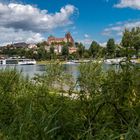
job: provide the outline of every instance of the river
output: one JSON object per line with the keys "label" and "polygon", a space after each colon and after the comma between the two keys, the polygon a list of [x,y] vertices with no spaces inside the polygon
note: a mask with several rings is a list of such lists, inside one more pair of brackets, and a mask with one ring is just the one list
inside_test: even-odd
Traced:
{"label": "river", "polygon": [[[17,71],[21,71],[21,73],[25,76],[29,76],[31,78],[35,76],[35,74],[39,74],[40,75],[46,72],[47,65],[0,65],[0,69],[14,69],[14,67]],[[65,71],[68,73],[74,75],[72,76],[77,76],[78,74],[78,64],[70,65],[71,64],[67,65],[69,64],[64,64]]]}
{"label": "river", "polygon": [[[16,68],[19,72],[20,70],[24,76],[29,76],[31,78],[35,76],[35,74],[40,74],[40,75],[46,72],[47,65],[0,65],[0,69],[3,69],[8,68],[12,69]],[[79,76],[78,75],[78,68],[79,64],[64,64],[65,71],[69,74],[73,75],[75,77]],[[114,66],[116,65],[111,65],[103,64],[103,69],[107,69],[111,67],[115,67],[115,68],[117,67],[118,69],[118,65]]]}

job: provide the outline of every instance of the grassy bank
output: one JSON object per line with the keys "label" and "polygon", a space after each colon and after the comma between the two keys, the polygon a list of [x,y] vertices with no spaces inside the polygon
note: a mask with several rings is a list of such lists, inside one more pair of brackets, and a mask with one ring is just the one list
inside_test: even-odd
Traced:
{"label": "grassy bank", "polygon": [[[54,63],[55,64],[49,66],[45,75],[41,76],[37,76],[32,79],[24,78],[21,73],[16,72],[16,70],[0,70],[0,139],[3,140],[95,140],[120,140],[120,138],[128,140],[139,140],[140,138],[140,70],[136,67],[130,64],[124,65],[117,71],[111,69],[105,72],[102,69],[101,64],[93,63],[83,64],[79,66],[79,76],[75,84],[73,78],[65,73],[62,66]],[[76,83],[78,84],[80,88],[76,93],[77,94],[76,98],[67,96],[65,96],[65,92],[63,88],[66,84],[70,87],[66,95],[72,95]],[[57,84],[57,88],[53,85]]]}
{"label": "grassy bank", "polygon": [[136,60],[138,64],[139,63],[140,64],[140,58]]}
{"label": "grassy bank", "polygon": [[[41,65],[45,65],[55,63],[53,64],[57,63],[62,64],[66,64],[68,62],[66,61],[54,60],[56,61],[52,60],[48,61],[49,60],[45,60],[43,61],[37,61],[37,64]],[[140,58],[138,59],[133,59],[137,62],[135,63],[139,63],[140,65]],[[82,59],[78,61],[80,62],[78,63],[81,63],[86,62]],[[94,61],[95,61],[95,60],[94,59]],[[98,61],[98,60],[97,59],[97,61]]]}
{"label": "grassy bank", "polygon": [[66,64],[66,61],[61,61],[57,60],[55,61],[51,60],[53,61],[43,60],[45,61],[37,61],[37,64],[42,65],[50,64],[51,62],[51,64],[54,63]]}

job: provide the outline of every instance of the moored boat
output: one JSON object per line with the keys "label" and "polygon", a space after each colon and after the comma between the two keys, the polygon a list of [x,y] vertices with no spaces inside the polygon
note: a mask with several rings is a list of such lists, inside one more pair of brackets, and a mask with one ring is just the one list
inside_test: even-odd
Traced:
{"label": "moored boat", "polygon": [[[125,63],[126,59],[127,58],[116,58],[114,59],[108,59],[104,60],[104,62],[105,64],[118,65],[122,62],[123,63]],[[136,63],[136,60],[129,60],[131,61],[129,62]]]}
{"label": "moored boat", "polygon": [[33,59],[1,59],[0,61],[0,65],[35,65],[36,63],[37,62]]}
{"label": "moored boat", "polygon": [[72,61],[68,61],[68,62],[65,63],[67,64],[76,64],[76,63]]}

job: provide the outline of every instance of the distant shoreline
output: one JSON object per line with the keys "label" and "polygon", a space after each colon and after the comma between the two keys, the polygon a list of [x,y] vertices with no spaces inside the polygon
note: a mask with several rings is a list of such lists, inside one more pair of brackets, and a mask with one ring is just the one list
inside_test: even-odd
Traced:
{"label": "distant shoreline", "polygon": [[[37,61],[37,64],[42,65],[44,65],[52,63],[52,64],[55,63],[66,64],[68,64],[66,63],[70,61],[66,61],[52,60],[40,60],[42,61]],[[138,59],[133,59],[131,60],[135,60],[137,64],[140,64],[140,58]],[[80,62],[84,60],[79,60]]]}
{"label": "distant shoreline", "polygon": [[68,62],[66,61],[59,61],[55,60],[57,61],[53,61],[49,60],[51,61],[45,60],[41,61],[37,61],[37,64],[44,65],[52,63],[56,63],[65,64]]}

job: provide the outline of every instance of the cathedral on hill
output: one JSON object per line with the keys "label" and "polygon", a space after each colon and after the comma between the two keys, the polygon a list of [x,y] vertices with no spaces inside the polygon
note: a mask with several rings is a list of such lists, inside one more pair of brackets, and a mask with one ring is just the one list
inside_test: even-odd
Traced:
{"label": "cathedral on hill", "polygon": [[53,36],[49,36],[48,39],[48,41],[47,41],[50,46],[52,43],[58,43],[58,44],[63,42],[68,43],[68,42],[72,44],[73,48],[74,46],[74,40],[69,31],[68,33],[66,33],[64,38],[57,38]]}
{"label": "cathedral on hill", "polygon": [[55,51],[57,53],[61,53],[63,45],[63,43],[69,43],[70,44],[69,51],[70,54],[76,52],[77,50],[75,47],[75,43],[73,38],[70,32],[66,33],[64,38],[57,38],[53,36],[49,36],[47,42],[49,45],[54,45]]}

